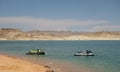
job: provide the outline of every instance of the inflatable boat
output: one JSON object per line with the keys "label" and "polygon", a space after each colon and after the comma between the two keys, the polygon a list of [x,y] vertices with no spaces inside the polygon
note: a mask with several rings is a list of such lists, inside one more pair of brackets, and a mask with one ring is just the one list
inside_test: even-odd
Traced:
{"label": "inflatable boat", "polygon": [[44,51],[39,49],[35,50],[31,50],[27,53],[25,54],[28,55],[46,55],[48,54]]}

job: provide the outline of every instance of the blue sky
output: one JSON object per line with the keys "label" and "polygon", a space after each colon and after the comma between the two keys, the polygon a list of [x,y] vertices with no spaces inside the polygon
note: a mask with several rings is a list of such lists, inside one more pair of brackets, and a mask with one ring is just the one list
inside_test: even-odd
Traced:
{"label": "blue sky", "polygon": [[46,30],[71,31],[120,31],[120,0],[0,0],[0,28],[18,28],[26,31],[31,30]]}

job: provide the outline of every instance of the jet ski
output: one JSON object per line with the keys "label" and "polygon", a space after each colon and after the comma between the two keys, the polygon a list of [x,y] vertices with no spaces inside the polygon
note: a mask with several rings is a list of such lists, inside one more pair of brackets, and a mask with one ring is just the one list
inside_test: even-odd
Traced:
{"label": "jet ski", "polygon": [[88,50],[81,52],[77,52],[73,55],[76,56],[95,56],[95,55],[92,51]]}

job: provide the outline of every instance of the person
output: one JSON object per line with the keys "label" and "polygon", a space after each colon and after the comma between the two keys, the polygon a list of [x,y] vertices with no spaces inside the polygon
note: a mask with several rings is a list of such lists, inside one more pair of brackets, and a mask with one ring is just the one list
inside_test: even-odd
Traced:
{"label": "person", "polygon": [[87,56],[89,54],[89,50],[86,50]]}
{"label": "person", "polygon": [[37,52],[40,52],[39,48],[38,50],[37,48]]}

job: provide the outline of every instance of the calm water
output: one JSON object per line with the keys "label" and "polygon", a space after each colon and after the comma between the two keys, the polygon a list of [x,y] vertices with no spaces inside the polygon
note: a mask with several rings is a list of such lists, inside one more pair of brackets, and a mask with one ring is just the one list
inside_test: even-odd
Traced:
{"label": "calm water", "polygon": [[[20,57],[25,57],[36,60],[36,61],[40,61],[40,60],[44,62],[45,59],[47,63],[45,64],[49,64],[53,65],[53,63],[52,61],[56,61],[63,62],[63,64],[71,63],[77,66],[77,67],[80,66],[87,67],[93,69],[94,69],[95,72],[119,72],[120,70],[120,41],[0,41],[0,52],[2,53],[6,53],[12,55],[14,55]],[[27,56],[24,54],[28,51],[32,49],[36,49],[38,48],[44,50],[49,54],[45,56]],[[76,57],[72,55],[77,51],[83,51],[85,50],[91,50],[97,55],[93,57],[83,57],[85,56],[80,57]],[[80,72],[77,70],[75,71],[75,69],[70,69],[74,71],[70,71],[72,72]],[[61,64],[62,67],[62,63],[57,63],[60,64]],[[47,60],[51,60],[51,61],[47,61]]]}

